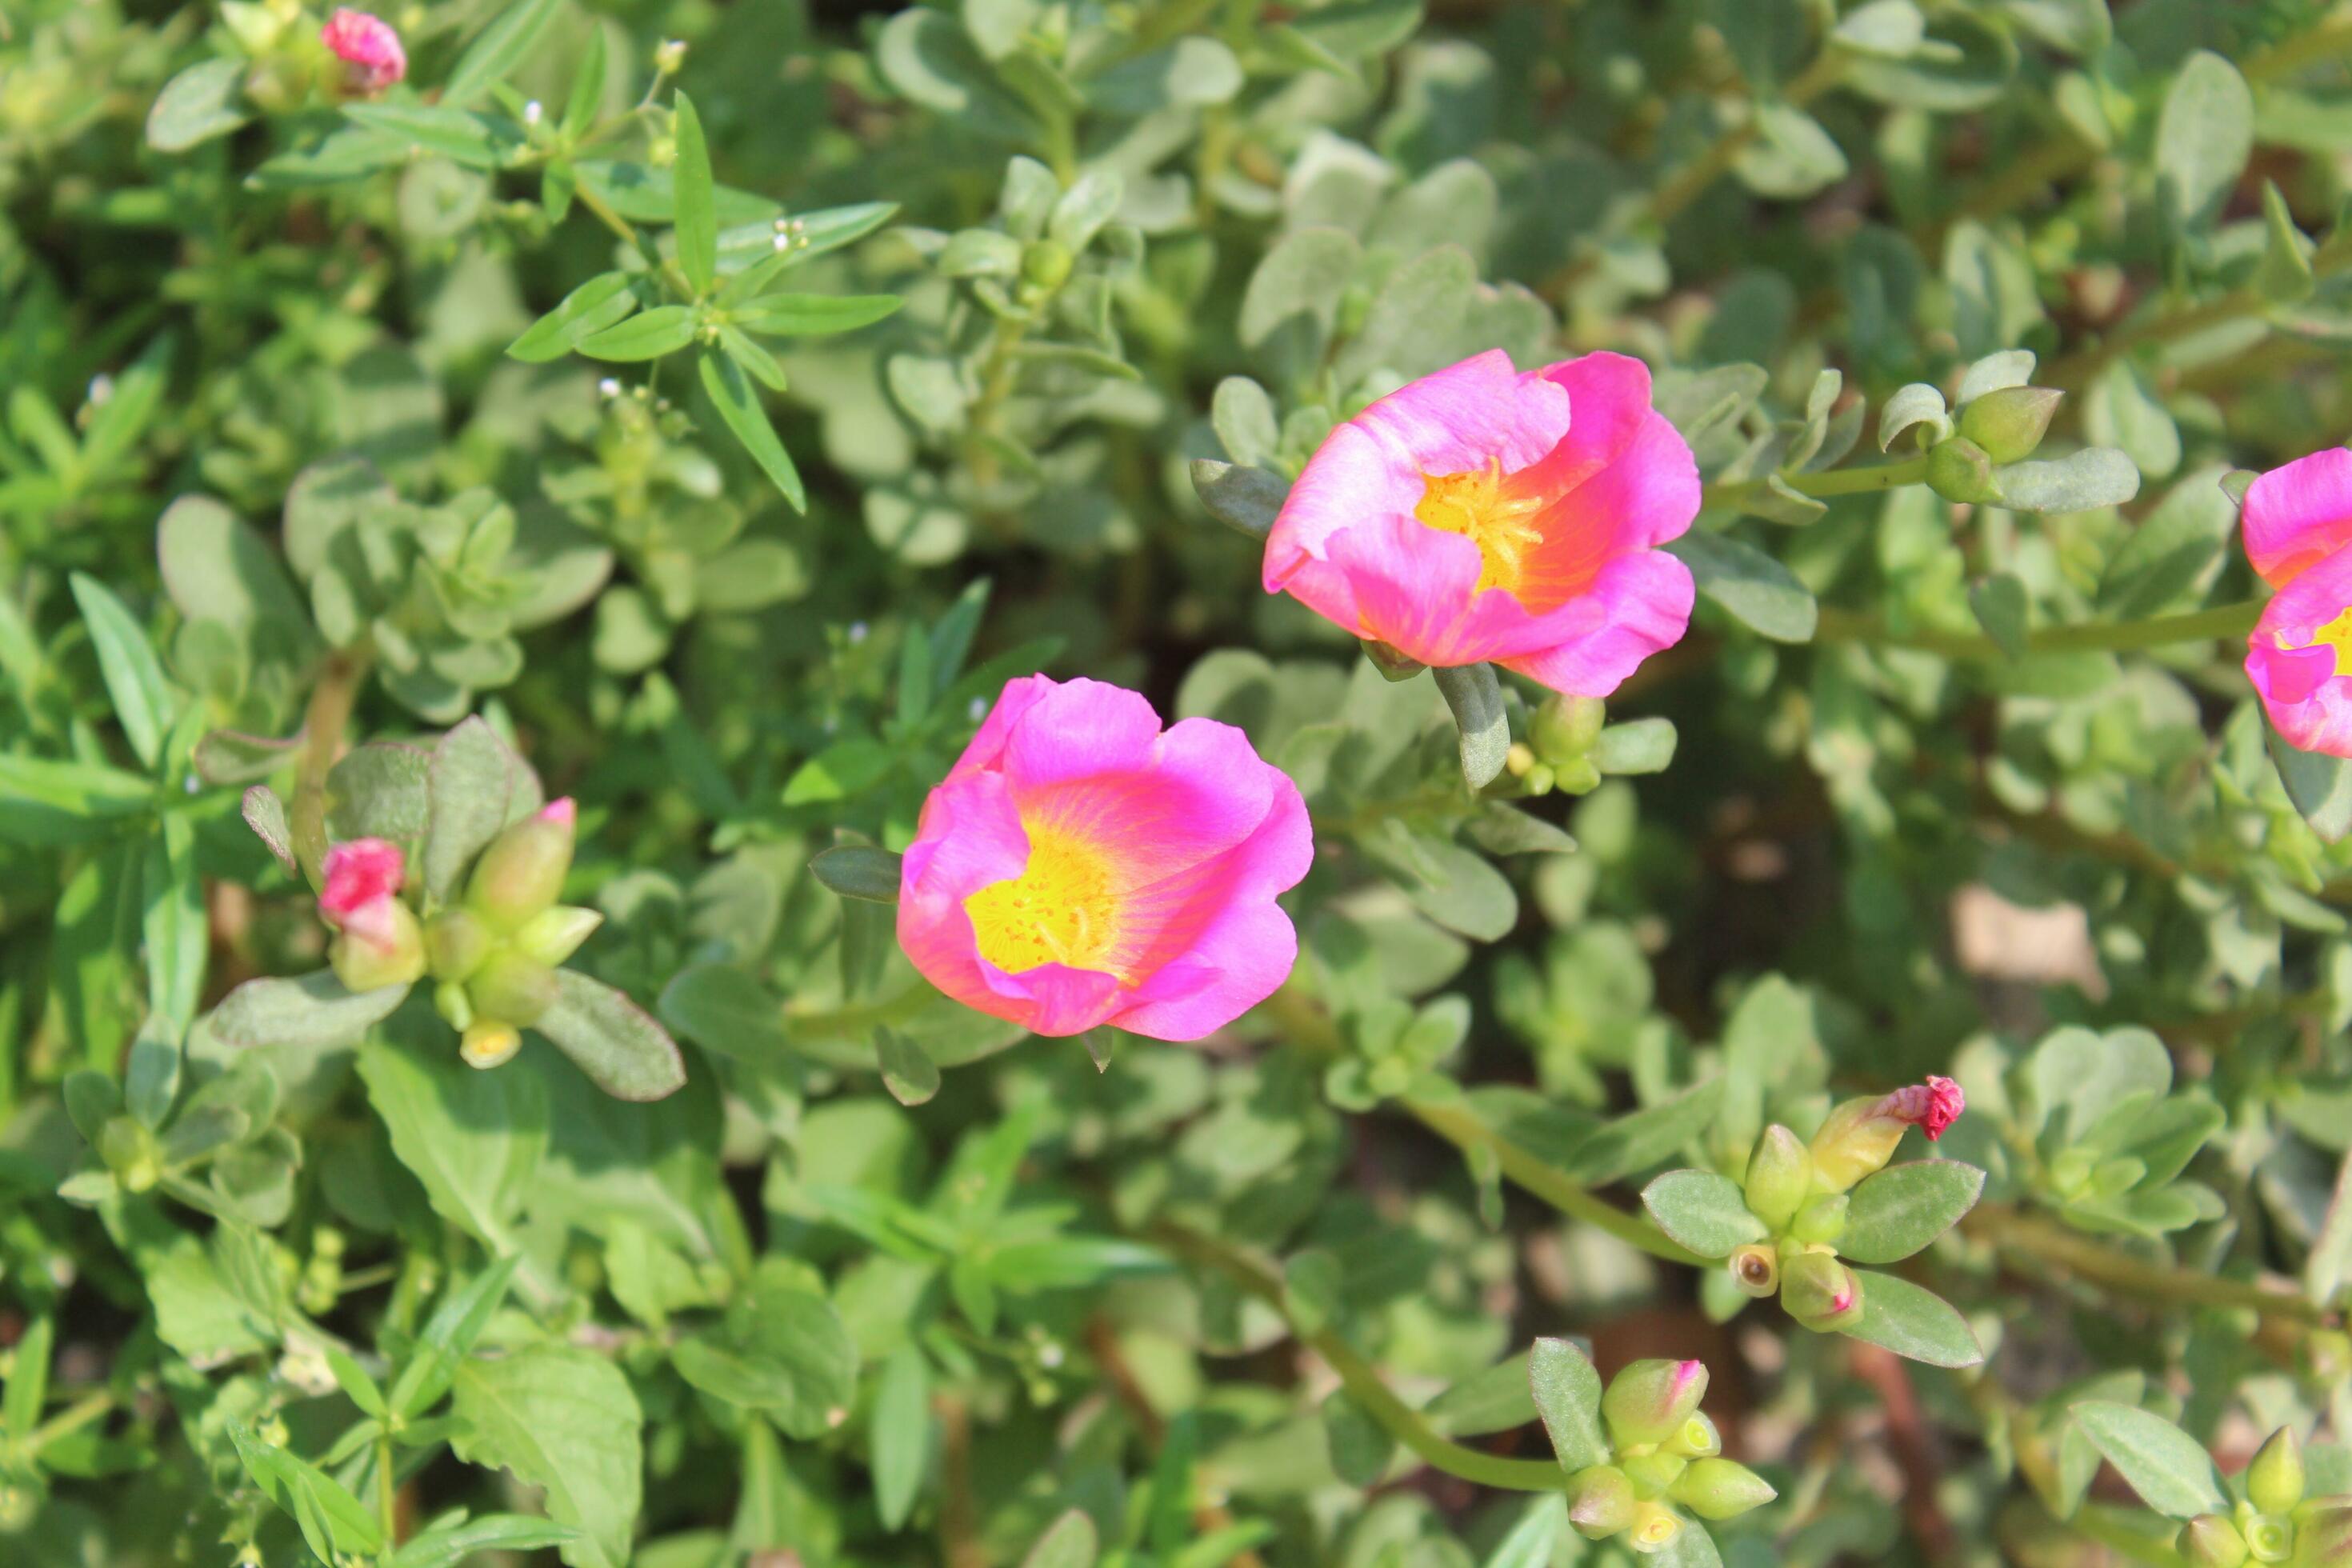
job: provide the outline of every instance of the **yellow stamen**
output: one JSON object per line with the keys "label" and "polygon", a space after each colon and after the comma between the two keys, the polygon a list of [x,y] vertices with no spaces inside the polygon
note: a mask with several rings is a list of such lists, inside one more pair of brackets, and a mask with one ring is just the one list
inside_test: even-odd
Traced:
{"label": "yellow stamen", "polygon": [[1514,492],[1504,475],[1499,458],[1490,458],[1484,468],[1446,475],[1424,475],[1425,493],[1414,510],[1415,519],[1430,528],[1467,536],[1480,550],[1482,565],[1477,590],[1497,587],[1516,593],[1526,574],[1531,552],[1544,542],[1538,518],[1545,504],[1539,496]]}
{"label": "yellow stamen", "polygon": [[1030,843],[1030,858],[1021,875],[981,889],[964,900],[982,956],[1008,973],[1019,973],[1053,962],[1079,969],[1113,971],[1108,957],[1119,937],[1119,901],[1112,888],[1109,859],[1097,846],[1064,833],[1024,822]]}
{"label": "yellow stamen", "polygon": [[[2334,647],[2336,660],[2335,674],[2347,674],[2347,647],[2352,645],[2352,607],[2347,607],[2329,622],[2315,629],[2308,643],[2301,646],[2306,647],[2326,645]],[[2278,641],[2283,649],[2294,651],[2282,634]]]}

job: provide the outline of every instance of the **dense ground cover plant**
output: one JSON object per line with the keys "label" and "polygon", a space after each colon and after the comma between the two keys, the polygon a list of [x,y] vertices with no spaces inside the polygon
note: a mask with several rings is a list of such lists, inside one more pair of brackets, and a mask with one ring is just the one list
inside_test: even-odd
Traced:
{"label": "dense ground cover plant", "polygon": [[277,1],[19,0],[0,22],[0,1561],[48,1564],[1289,1564],[2352,1563],[2352,670],[2351,381],[2352,11],[2318,0],[965,0],[941,5],[433,0],[369,13]]}

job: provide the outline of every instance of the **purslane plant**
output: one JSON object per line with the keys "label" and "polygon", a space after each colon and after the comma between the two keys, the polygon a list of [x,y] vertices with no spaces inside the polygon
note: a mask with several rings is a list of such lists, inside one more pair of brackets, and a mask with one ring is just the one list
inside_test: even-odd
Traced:
{"label": "purslane plant", "polygon": [[[2333,209],[2349,20],[2332,5],[1770,3],[917,5],[854,36],[821,8],[416,4],[383,17],[232,0],[215,17],[36,0],[0,29],[0,1556],[434,1566],[485,1552],[558,1553],[572,1568],[718,1568],[739,1561],[1424,1565],[1895,1557],[2340,1565],[2352,1187],[2346,1165],[2352,800],[2334,678],[2346,237],[2305,237]],[[1896,1163],[1911,1127],[1956,1158]]]}

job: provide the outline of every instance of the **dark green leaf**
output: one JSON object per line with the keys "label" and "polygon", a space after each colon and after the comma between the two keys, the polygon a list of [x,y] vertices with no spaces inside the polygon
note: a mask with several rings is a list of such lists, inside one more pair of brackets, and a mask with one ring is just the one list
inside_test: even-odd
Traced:
{"label": "dark green leaf", "polygon": [[1762,1222],[1750,1213],[1738,1185],[1718,1173],[1692,1170],[1668,1171],[1652,1182],[1643,1192],[1643,1203],[1668,1237],[1703,1258],[1724,1258],[1738,1247],[1763,1240],[1768,1234]]}

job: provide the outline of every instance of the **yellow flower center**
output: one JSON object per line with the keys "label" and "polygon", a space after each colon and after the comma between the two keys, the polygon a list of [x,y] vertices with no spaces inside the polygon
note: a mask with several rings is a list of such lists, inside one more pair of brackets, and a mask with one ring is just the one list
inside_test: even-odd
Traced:
{"label": "yellow flower center", "polygon": [[1119,902],[1112,888],[1110,860],[1097,846],[1065,833],[1024,823],[1030,843],[1030,857],[1021,875],[981,889],[963,900],[982,957],[1008,973],[1020,973],[1053,962],[1079,969],[1110,971],[1106,957],[1119,937]]}
{"label": "yellow flower center", "polygon": [[1446,475],[1424,475],[1425,492],[1414,510],[1415,519],[1432,529],[1465,535],[1479,548],[1483,565],[1476,590],[1498,587],[1516,593],[1527,573],[1530,553],[1544,542],[1538,518],[1545,504],[1539,496],[1513,492],[1498,458],[1490,458],[1484,468]]}
{"label": "yellow flower center", "polygon": [[[2352,607],[2347,607],[2331,621],[2315,629],[2305,647],[2327,645],[2335,650],[2335,672],[2339,675],[2345,672],[2347,645],[2352,645]],[[2279,641],[2283,649],[2288,647],[2283,636]]]}

